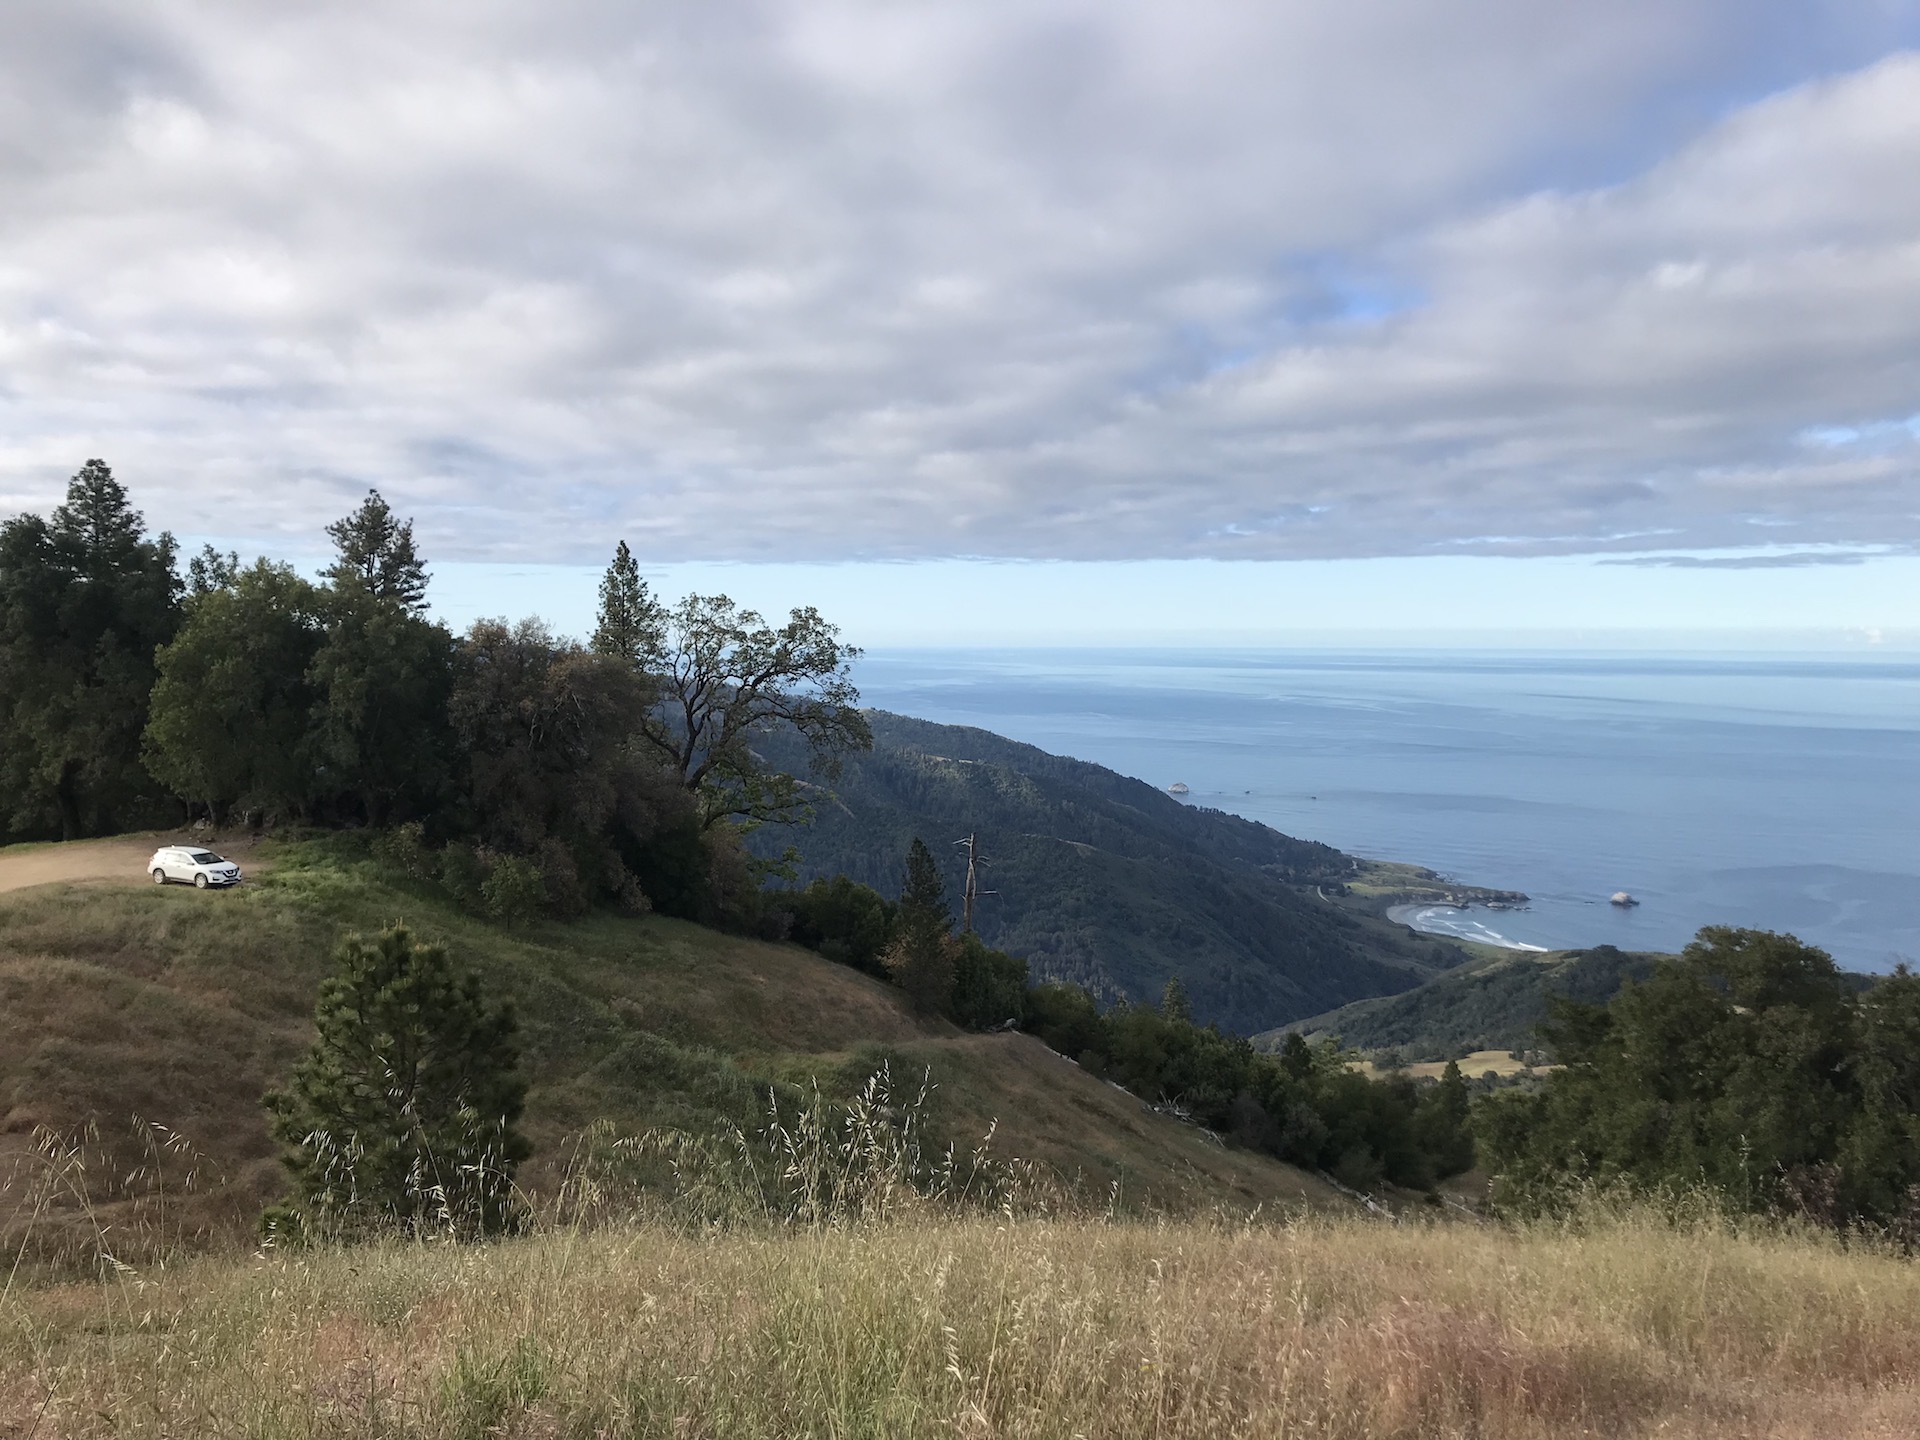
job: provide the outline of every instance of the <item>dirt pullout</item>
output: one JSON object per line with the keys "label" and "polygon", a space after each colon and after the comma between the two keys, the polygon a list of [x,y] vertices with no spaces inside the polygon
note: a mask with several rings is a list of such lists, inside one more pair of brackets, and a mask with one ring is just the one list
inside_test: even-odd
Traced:
{"label": "dirt pullout", "polygon": [[[145,864],[159,846],[174,844],[204,845],[210,842],[180,834],[156,833],[150,835],[13,847],[0,850],[0,893],[46,884],[84,882],[122,882],[130,884],[152,884]],[[215,852],[238,862],[249,876],[268,868],[267,862],[252,854],[252,842],[242,841],[229,845],[213,841]]]}

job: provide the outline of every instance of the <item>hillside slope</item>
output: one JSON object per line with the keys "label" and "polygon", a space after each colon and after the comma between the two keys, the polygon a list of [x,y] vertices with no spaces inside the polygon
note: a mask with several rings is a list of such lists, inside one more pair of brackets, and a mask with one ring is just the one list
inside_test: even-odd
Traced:
{"label": "hillside slope", "polygon": [[[943,725],[870,711],[875,749],[847,761],[843,774],[819,795],[811,826],[765,828],[751,842],[766,856],[797,848],[802,879],[845,873],[890,895],[897,892],[909,842],[920,835],[948,865],[950,887],[957,896],[962,865],[951,842],[973,831],[992,862],[976,924],[987,942],[1027,959],[1035,977],[1074,980],[1106,999],[1157,999],[1169,976],[1180,975],[1198,1017],[1247,1034],[1364,997],[1402,991],[1466,958],[1459,947],[1331,902],[1316,889],[1356,874],[1356,861],[1341,852],[1222,812],[1182,804],[1157,789],[1096,765],[1054,755],[979,729]],[[770,759],[798,769],[805,757],[770,741]]]}
{"label": "hillside slope", "polygon": [[1588,950],[1543,953],[1511,951],[1473,961],[1401,994],[1358,1001],[1254,1037],[1259,1045],[1276,1045],[1289,1033],[1338,1036],[1346,1046],[1360,1050],[1397,1049],[1410,1061],[1445,1060],[1487,1050],[1519,1050],[1538,1044],[1535,1027],[1548,1016],[1548,996],[1557,995],[1590,1003],[1605,1003],[1627,979],[1642,979],[1651,974],[1657,956],[1601,946]]}
{"label": "hillside slope", "polygon": [[601,1119],[627,1131],[660,1124],[696,1130],[761,1123],[769,1082],[818,1080],[829,1092],[849,1090],[885,1059],[899,1078],[933,1072],[935,1125],[965,1147],[998,1121],[994,1151],[1041,1162],[1100,1191],[1116,1181],[1132,1199],[1173,1205],[1334,1200],[1317,1180],[1251,1153],[1224,1149],[1199,1131],[1162,1117],[1022,1035],[976,1036],[914,1018],[890,988],[797,948],[729,937],[680,921],[602,916],[509,934],[384,880],[339,841],[285,848],[270,873],[231,894],[131,883],[52,884],[0,894],[0,1180],[32,1144],[35,1127],[96,1126],[122,1174],[145,1162],[131,1121],[166,1125],[203,1153],[195,1225],[242,1230],[282,1183],[260,1102],[310,1042],[313,999],[339,936],[405,918],[421,938],[440,940],[518,1010],[530,1088],[526,1128],[539,1149],[523,1177],[537,1188],[555,1183],[570,1135]]}

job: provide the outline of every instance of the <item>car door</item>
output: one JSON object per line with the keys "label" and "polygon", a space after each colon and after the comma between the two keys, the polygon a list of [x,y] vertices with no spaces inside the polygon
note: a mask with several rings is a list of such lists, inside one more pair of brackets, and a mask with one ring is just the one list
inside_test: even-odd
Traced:
{"label": "car door", "polygon": [[168,850],[163,857],[163,864],[169,879],[190,881],[193,874],[193,867],[187,858],[186,853],[178,850]]}

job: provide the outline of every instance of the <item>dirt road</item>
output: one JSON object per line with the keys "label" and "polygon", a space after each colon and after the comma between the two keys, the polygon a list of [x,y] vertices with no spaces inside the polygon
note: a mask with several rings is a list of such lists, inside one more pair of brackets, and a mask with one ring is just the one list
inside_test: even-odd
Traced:
{"label": "dirt road", "polygon": [[[145,867],[154,850],[164,844],[205,844],[184,835],[153,834],[0,849],[0,892],[62,882],[120,881],[131,884],[152,884]],[[267,867],[261,859],[252,855],[250,843],[241,840],[228,848],[216,841],[213,848],[219,853],[236,861],[249,876]]]}

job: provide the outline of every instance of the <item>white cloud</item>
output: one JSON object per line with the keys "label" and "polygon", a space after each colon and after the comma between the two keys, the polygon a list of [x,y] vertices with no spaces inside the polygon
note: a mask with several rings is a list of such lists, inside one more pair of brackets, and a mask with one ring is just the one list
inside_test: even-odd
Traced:
{"label": "white cloud", "polygon": [[[1920,443],[1888,421],[1920,409],[1920,59],[1861,64],[1915,30],[1911,3],[1796,7],[1794,23],[1719,0],[1633,0],[1584,10],[1485,0],[1423,10],[1395,4],[868,3],[448,5],[420,0],[365,11],[207,4],[48,7],[0,59],[0,510],[47,503],[87,455],[109,457],[155,516],[185,532],[308,537],[372,483],[418,514],[434,554],[594,559],[617,531],[657,553],[741,557],[962,553],[1046,556],[1370,554],[1449,548],[1580,550],[1749,543],[1757,523],[1806,543],[1920,540]],[[1817,64],[1850,69],[1754,100]],[[1807,443],[1846,430],[1880,437],[1870,444]]]}

